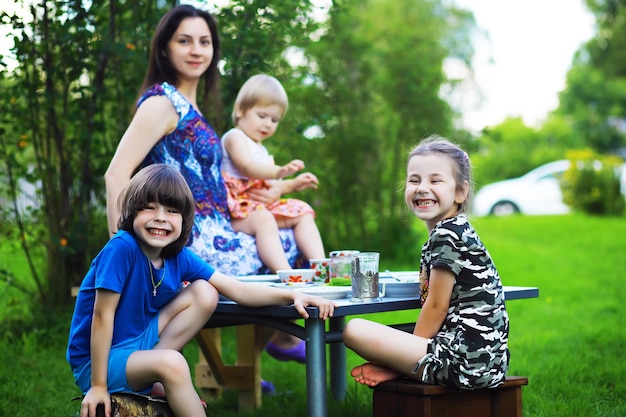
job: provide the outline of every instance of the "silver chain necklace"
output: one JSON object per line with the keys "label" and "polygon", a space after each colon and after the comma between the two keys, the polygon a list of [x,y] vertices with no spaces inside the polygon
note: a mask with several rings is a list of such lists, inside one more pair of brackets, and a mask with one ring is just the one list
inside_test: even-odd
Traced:
{"label": "silver chain necklace", "polygon": [[157,293],[157,288],[160,286],[164,279],[166,274],[166,263],[164,259],[163,262],[163,273],[161,279],[155,284],[152,264],[149,258],[146,256],[148,262],[150,274],[151,283],[153,288],[153,297],[156,297]]}

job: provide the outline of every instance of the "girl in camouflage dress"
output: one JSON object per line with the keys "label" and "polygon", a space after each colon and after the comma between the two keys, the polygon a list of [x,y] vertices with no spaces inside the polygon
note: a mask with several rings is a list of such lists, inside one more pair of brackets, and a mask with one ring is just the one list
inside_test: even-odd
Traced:
{"label": "girl in camouflage dress", "polygon": [[509,362],[508,340],[509,324],[501,281],[491,257],[466,217],[472,193],[471,165],[467,154],[457,146],[438,136],[431,136],[416,146],[409,154],[405,190],[405,201],[410,210],[427,225],[429,238],[422,248],[420,267],[420,279],[422,308],[412,334],[363,319],[352,319],[343,332],[344,344],[369,361],[352,369],[351,374],[358,383],[374,386],[384,381],[405,376],[421,382],[465,389],[493,388],[504,382]]}

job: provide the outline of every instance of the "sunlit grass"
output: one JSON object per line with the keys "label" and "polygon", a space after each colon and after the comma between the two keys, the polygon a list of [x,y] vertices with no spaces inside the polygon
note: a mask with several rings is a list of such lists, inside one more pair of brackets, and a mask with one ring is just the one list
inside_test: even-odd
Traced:
{"label": "sunlit grass", "polygon": [[[626,416],[626,325],[624,272],[626,268],[626,219],[597,218],[580,215],[545,217],[475,218],[472,221],[492,255],[505,285],[536,286],[540,288],[540,298],[507,302],[511,323],[510,348],[512,356],[510,374],[527,376],[530,384],[523,388],[524,417],[580,416],[609,417]],[[0,350],[5,364],[0,371],[0,409],[5,415],[18,416],[47,415],[74,416],[79,406],[69,400],[78,393],[64,359],[65,339],[69,318],[68,314],[60,318],[54,337],[35,327],[17,343],[6,343],[0,334]],[[263,353],[263,377],[274,382],[280,394],[264,398],[263,408],[256,412],[237,412],[235,391],[225,392],[221,400],[209,405],[211,416],[306,415],[305,369],[301,364],[278,362]],[[371,390],[350,382],[347,401],[330,404],[330,416],[371,416]],[[385,323],[410,322],[416,320],[417,310],[365,316]],[[223,329],[223,337],[230,360],[234,358],[232,329]],[[192,365],[197,357],[197,348],[192,344],[184,350]],[[396,269],[416,269],[417,256]],[[348,369],[362,361],[349,350]],[[12,308],[4,303],[0,307],[0,318]],[[415,242],[417,255],[422,242]]]}

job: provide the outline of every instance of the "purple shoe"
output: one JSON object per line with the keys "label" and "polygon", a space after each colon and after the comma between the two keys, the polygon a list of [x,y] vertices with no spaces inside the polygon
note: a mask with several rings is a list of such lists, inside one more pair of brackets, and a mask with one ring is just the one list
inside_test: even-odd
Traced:
{"label": "purple shoe", "polygon": [[268,381],[262,380],[261,381],[261,388],[262,394],[266,394],[271,395],[275,394],[275,388],[273,383]]}
{"label": "purple shoe", "polygon": [[271,342],[267,344],[266,349],[268,354],[276,359],[283,361],[288,361],[292,360],[301,363],[306,363],[306,345],[304,341],[300,341],[294,348],[288,349],[283,349],[279,347]]}

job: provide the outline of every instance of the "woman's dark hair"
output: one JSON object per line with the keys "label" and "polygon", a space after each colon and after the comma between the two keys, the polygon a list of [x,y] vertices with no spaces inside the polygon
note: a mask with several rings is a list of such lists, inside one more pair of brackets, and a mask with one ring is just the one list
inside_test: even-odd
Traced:
{"label": "woman's dark hair", "polygon": [[[201,97],[201,107],[207,108],[209,101],[213,102],[215,109],[220,110],[221,105],[218,90],[219,74],[218,65],[221,55],[220,40],[215,20],[211,14],[190,5],[180,5],[173,8],[162,17],[157,26],[151,42],[147,72],[139,92],[138,98],[144,93],[146,89],[156,84],[166,82],[177,87],[178,73],[166,53],[169,42],[184,19],[198,17],[203,19],[207,24],[211,34],[213,49],[213,58],[208,68],[202,76],[204,87]],[[133,114],[136,109],[133,107]]]}
{"label": "woman's dark hair", "polygon": [[172,257],[179,253],[185,246],[189,238],[193,225],[195,213],[195,208],[193,195],[185,179],[175,167],[167,164],[153,164],[142,169],[132,178],[120,195],[118,202],[120,216],[118,222],[118,229],[127,231],[135,236],[133,223],[137,213],[152,203],[158,203],[180,211],[182,218],[182,229],[180,237],[162,250],[162,257],[167,258]]}

